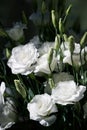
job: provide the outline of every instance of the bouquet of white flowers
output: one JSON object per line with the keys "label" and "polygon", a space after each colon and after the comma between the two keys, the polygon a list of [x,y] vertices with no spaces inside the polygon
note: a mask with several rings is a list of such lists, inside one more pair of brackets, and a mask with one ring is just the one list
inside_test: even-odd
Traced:
{"label": "bouquet of white flowers", "polygon": [[[0,58],[0,83],[1,81],[0,88],[0,130],[4,130],[10,127],[14,129],[15,125],[22,122],[27,122],[26,129],[34,129],[27,126],[32,124],[38,124],[35,129],[60,130],[60,129],[65,130],[76,130],[74,129],[82,130],[86,128],[87,118],[87,92],[86,88],[87,84],[87,31],[83,35],[79,40],[79,42],[76,42],[74,36],[68,34],[65,28],[65,25],[72,6],[71,5],[63,12],[62,8],[64,5],[64,1],[62,6],[60,1],[60,7],[58,10],[57,6],[59,1],[58,0],[54,2],[55,8],[48,8],[49,2],[44,1],[46,0],[42,0],[37,3],[38,7],[37,11],[32,14],[29,18],[33,21],[38,28],[38,34],[31,39],[27,42],[25,32],[28,28],[28,19],[23,11],[23,19],[20,23],[16,23],[12,29],[6,29],[0,28],[0,35],[2,39],[3,43],[6,43],[5,48],[3,46],[2,54]],[[31,123],[31,120],[34,120],[34,122]]]}

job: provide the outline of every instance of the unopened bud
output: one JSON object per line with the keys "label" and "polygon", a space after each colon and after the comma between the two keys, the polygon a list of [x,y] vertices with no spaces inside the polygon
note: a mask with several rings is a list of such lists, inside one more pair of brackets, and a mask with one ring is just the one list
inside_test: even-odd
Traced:
{"label": "unopened bud", "polygon": [[59,20],[59,31],[61,35],[64,31],[63,23],[61,17]]}
{"label": "unopened bud", "polygon": [[20,81],[18,80],[14,80],[15,85],[16,89],[19,93],[20,95],[21,93],[21,95],[25,100],[26,96],[26,92],[24,87]]}
{"label": "unopened bud", "polygon": [[8,60],[10,56],[10,52],[8,48],[7,47],[5,51],[6,55],[6,57]]}
{"label": "unopened bud", "polygon": [[68,39],[69,45],[69,49],[71,53],[73,53],[75,46],[75,41],[73,36],[70,36]]}
{"label": "unopened bud", "polygon": [[55,10],[52,10],[51,12],[52,22],[55,29],[56,27],[56,17]]}
{"label": "unopened bud", "polygon": [[66,11],[66,17],[68,15],[72,7],[72,5],[69,5],[69,6]]}
{"label": "unopened bud", "polygon": [[55,87],[55,85],[53,79],[49,78],[48,84],[49,83],[51,89]]}
{"label": "unopened bud", "polygon": [[84,47],[87,42],[87,33],[86,31],[80,41],[80,44],[82,48]]}
{"label": "unopened bud", "polygon": [[42,13],[44,14],[46,11],[46,4],[44,0],[43,0],[42,5]]}
{"label": "unopened bud", "polygon": [[60,35],[57,34],[55,38],[55,42],[54,49],[58,51],[60,47]]}
{"label": "unopened bud", "polygon": [[68,40],[68,38],[66,34],[63,34],[64,41],[67,42]]}
{"label": "unopened bud", "polygon": [[53,57],[53,48],[51,48],[48,54],[48,64],[50,65],[52,61]]}

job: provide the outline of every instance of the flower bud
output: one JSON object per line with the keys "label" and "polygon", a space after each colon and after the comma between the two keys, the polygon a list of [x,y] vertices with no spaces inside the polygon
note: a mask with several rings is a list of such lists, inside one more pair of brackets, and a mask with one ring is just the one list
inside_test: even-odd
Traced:
{"label": "flower bud", "polygon": [[55,29],[56,27],[56,19],[55,10],[52,10],[51,12],[52,22]]}
{"label": "flower bud", "polygon": [[87,41],[87,33],[86,31],[80,41],[80,44],[82,48],[84,47]]}
{"label": "flower bud", "polygon": [[68,38],[66,34],[63,34],[64,41],[67,42],[68,40]]}
{"label": "flower bud", "polygon": [[42,3],[42,13],[45,14],[46,10],[46,4],[44,0]]}
{"label": "flower bud", "polygon": [[69,49],[71,53],[73,53],[75,46],[75,44],[73,43],[75,43],[73,35],[72,37],[71,35],[68,39],[69,45]]}
{"label": "flower bud", "polygon": [[14,80],[15,85],[16,89],[21,95],[25,100],[26,97],[26,92],[24,87],[20,81],[18,80]]}
{"label": "flower bud", "polygon": [[61,35],[64,31],[63,23],[61,17],[59,20],[59,31]]}
{"label": "flower bud", "polygon": [[53,48],[51,48],[48,54],[48,64],[50,65],[52,61],[53,57]]}
{"label": "flower bud", "polygon": [[58,51],[60,47],[60,35],[57,34],[55,38],[55,42],[54,49],[56,49]]}
{"label": "flower bud", "polygon": [[7,47],[5,51],[6,57],[8,60],[10,56],[11,55],[9,49]]}
{"label": "flower bud", "polygon": [[48,82],[49,84],[51,89],[55,87],[54,81],[53,81],[50,77]]}
{"label": "flower bud", "polygon": [[72,7],[72,5],[69,5],[69,6],[66,11],[66,17],[68,15]]}

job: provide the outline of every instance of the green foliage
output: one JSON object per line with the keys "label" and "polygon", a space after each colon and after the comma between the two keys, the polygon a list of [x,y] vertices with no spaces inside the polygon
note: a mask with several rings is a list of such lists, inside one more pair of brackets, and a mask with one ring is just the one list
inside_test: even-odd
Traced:
{"label": "green foliage", "polygon": [[0,28],[0,37],[8,37],[8,36],[4,29]]}

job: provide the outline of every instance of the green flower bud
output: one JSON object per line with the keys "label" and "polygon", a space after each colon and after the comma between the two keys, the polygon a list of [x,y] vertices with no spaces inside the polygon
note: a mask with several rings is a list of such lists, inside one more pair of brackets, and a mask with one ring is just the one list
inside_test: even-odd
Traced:
{"label": "green flower bud", "polygon": [[68,38],[66,34],[63,34],[64,41],[67,42],[68,40]]}
{"label": "green flower bud", "polygon": [[52,10],[51,12],[52,22],[55,29],[56,27],[56,17],[55,10]]}
{"label": "green flower bud", "polygon": [[66,11],[66,17],[68,15],[72,7],[72,5],[69,5],[69,6]]}
{"label": "green flower bud", "polygon": [[14,80],[15,85],[16,89],[25,100],[26,97],[26,92],[24,87],[20,81],[18,80]]}
{"label": "green flower bud", "polygon": [[48,82],[50,86],[51,89],[55,87],[55,86],[54,82],[52,78],[49,78]]}
{"label": "green flower bud", "polygon": [[48,54],[48,61],[49,67],[51,63],[53,58],[53,50],[54,52],[53,48],[51,48]]}
{"label": "green flower bud", "polygon": [[59,31],[61,35],[64,31],[63,23],[61,17],[59,20]]}
{"label": "green flower bud", "polygon": [[9,49],[7,47],[5,51],[6,57],[8,60],[10,56],[11,55]]}
{"label": "green flower bud", "polygon": [[71,35],[68,39],[69,45],[69,49],[71,53],[73,53],[75,46],[74,42],[75,43],[74,37],[72,36]]}
{"label": "green flower bud", "polygon": [[46,10],[46,4],[44,0],[42,3],[42,9],[41,9],[43,14],[45,14]]}
{"label": "green flower bud", "polygon": [[60,35],[57,34],[55,38],[55,42],[54,49],[58,51],[60,47]]}
{"label": "green flower bud", "polygon": [[86,31],[80,41],[80,44],[82,48],[84,47],[87,42],[87,33]]}

